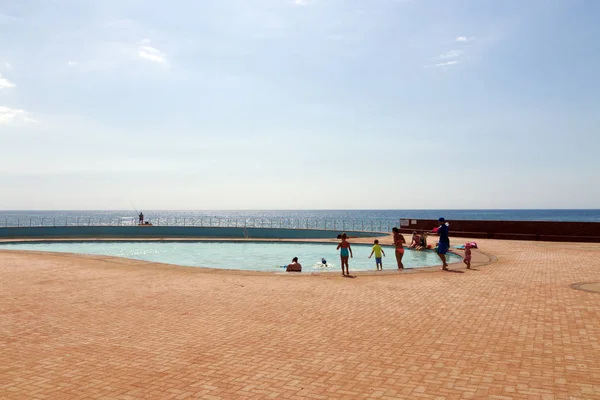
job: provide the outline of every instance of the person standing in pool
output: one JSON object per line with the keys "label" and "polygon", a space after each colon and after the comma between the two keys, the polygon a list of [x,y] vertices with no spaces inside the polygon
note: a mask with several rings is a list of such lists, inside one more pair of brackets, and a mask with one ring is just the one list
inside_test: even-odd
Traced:
{"label": "person standing in pool", "polygon": [[439,235],[439,241],[437,249],[437,253],[443,264],[441,270],[448,270],[448,266],[446,258],[446,254],[450,248],[449,231],[449,225],[442,216],[439,220],[440,226],[431,232]]}
{"label": "person standing in pool", "polygon": [[404,236],[402,235],[397,227],[392,228],[393,234],[393,242],[395,249],[395,253],[399,270],[405,269],[403,265],[402,260],[404,253],[404,248],[403,246],[406,242]]}
{"label": "person standing in pool", "polygon": [[[336,250],[340,249],[340,254],[342,273],[343,276],[349,276],[349,264],[348,266],[349,257],[351,258],[353,257],[352,250],[350,244],[347,240],[347,236],[344,232],[341,236],[341,241],[337,246]],[[344,265],[346,269],[344,270]]]}

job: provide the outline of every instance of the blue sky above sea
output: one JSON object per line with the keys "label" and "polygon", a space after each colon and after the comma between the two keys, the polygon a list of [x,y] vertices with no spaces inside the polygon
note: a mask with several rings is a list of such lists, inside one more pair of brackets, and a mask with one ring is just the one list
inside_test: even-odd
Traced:
{"label": "blue sky above sea", "polygon": [[237,0],[175,1],[7,0],[0,3],[0,160],[0,209],[128,209],[131,202],[144,209],[342,209],[599,208],[600,202],[599,172],[600,71],[600,3],[591,1],[377,0],[366,2],[334,0]]}

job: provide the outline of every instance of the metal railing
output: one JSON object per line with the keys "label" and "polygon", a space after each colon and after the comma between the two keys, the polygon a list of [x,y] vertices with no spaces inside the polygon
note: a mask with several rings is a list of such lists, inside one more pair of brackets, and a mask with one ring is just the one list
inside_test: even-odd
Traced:
{"label": "metal railing", "polygon": [[[153,226],[211,227],[269,228],[292,229],[309,229],[341,231],[388,232],[395,226],[399,226],[399,220],[357,219],[334,219],[312,218],[284,218],[204,217],[158,217],[144,220]],[[0,227],[54,227],[77,226],[139,226],[137,218],[74,217],[24,217],[0,217]]]}

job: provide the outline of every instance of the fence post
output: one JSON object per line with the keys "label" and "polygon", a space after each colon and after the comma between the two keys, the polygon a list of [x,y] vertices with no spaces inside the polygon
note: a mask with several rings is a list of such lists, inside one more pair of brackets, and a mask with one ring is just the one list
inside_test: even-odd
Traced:
{"label": "fence post", "polygon": [[91,217],[89,217],[88,220],[88,226],[92,225],[91,224]]}
{"label": "fence post", "polygon": [[68,226],[68,217],[65,217],[65,226]]}
{"label": "fence post", "polygon": [[30,222],[30,228],[32,225],[32,221],[30,216],[29,220]]}
{"label": "fence post", "polygon": [[[41,225],[44,226],[44,222],[45,218],[42,218],[42,222]],[[31,225],[31,217],[30,219],[30,227]]]}
{"label": "fence post", "polygon": [[362,231],[364,231],[364,218],[362,221]]}
{"label": "fence post", "polygon": [[17,227],[21,226],[20,225],[20,219],[17,219]]}
{"label": "fence post", "polygon": [[76,220],[76,226],[79,226],[79,217],[77,217]]}

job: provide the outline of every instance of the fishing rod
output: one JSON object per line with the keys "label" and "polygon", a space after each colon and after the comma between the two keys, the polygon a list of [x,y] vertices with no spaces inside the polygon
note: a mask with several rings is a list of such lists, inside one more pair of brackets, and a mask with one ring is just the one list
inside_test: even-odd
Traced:
{"label": "fishing rod", "polygon": [[133,208],[136,212],[139,216],[139,213],[135,206],[134,205],[132,201],[131,204]]}

